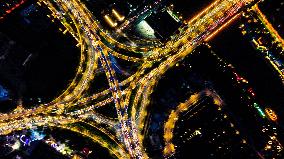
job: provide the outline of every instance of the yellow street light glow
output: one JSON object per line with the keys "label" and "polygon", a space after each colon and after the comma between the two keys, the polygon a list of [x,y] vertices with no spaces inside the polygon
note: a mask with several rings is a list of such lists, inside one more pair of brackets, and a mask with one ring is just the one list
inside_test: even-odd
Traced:
{"label": "yellow street light glow", "polygon": [[265,108],[265,112],[269,118],[269,119],[273,121],[277,121],[278,118],[275,112],[270,108]]}
{"label": "yellow street light glow", "polygon": [[112,9],[112,12],[119,21],[123,21],[125,18],[125,17],[120,15],[115,9]]}
{"label": "yellow street light glow", "polygon": [[108,24],[112,27],[116,27],[117,25],[117,23],[112,21],[112,19],[108,16],[110,15],[105,15],[104,18]]}
{"label": "yellow street light glow", "polygon": [[187,23],[191,23],[199,17],[206,12],[212,7],[216,4],[218,4],[216,3],[220,1],[218,0],[216,0],[216,1],[211,4],[211,5],[207,7],[203,10],[197,14],[197,15],[190,19],[191,20]]}
{"label": "yellow street light glow", "polygon": [[[215,20],[226,20],[231,18],[245,3],[251,0],[217,0],[194,18],[192,20],[188,26],[194,26],[195,30],[185,29],[180,35],[181,38],[170,41],[165,47],[130,46],[119,42],[115,39],[111,37],[103,30],[92,16],[91,12],[78,0],[58,0],[54,2],[50,0],[39,0],[47,5],[53,14],[66,28],[64,34],[68,31],[78,42],[78,47],[81,47],[81,59],[78,67],[76,76],[67,89],[58,97],[51,102],[41,105],[35,109],[28,109],[20,108],[16,111],[8,114],[1,114],[0,133],[5,134],[16,130],[29,129],[35,126],[42,126],[44,125],[64,128],[90,138],[95,142],[106,148],[114,155],[118,158],[147,158],[142,145],[143,137],[142,130],[148,124],[144,122],[147,114],[147,107],[150,102],[149,98],[157,82],[163,74],[195,49],[204,39],[212,34],[224,21],[219,22],[212,30],[208,29]],[[171,142],[173,135],[172,131],[178,118],[180,113],[184,112],[194,103],[200,99],[200,95],[194,95],[187,101],[178,106],[177,110],[173,111],[165,124],[164,139],[167,143],[164,150],[168,153],[174,153],[175,147]],[[116,72],[112,67],[109,54],[130,61],[142,61],[141,69],[127,79],[121,82],[116,77]],[[110,89],[88,96],[82,92],[88,90],[89,84],[95,76],[94,73],[97,68],[99,58],[103,68],[107,77]],[[152,61],[147,61],[149,58],[135,58],[118,53],[104,45],[100,38],[101,36],[112,45],[135,52],[144,52],[155,50],[151,60],[158,61],[163,55],[165,59],[157,68],[153,69],[148,73],[148,69],[152,68]],[[118,119],[111,120],[104,116],[93,119],[92,124],[83,121],[91,116],[97,116],[94,108],[106,105],[112,102],[115,103],[116,110],[118,114]],[[113,8],[111,15],[104,15],[104,20],[112,27],[119,25],[115,22],[125,20],[125,17],[121,15]],[[76,125],[79,122],[97,129],[103,134],[108,135],[107,139],[86,128]],[[116,136],[107,131],[108,129],[119,123],[121,124],[121,129]],[[96,128],[96,123],[103,124],[107,126],[106,130],[103,128]],[[138,92],[132,101],[133,90],[139,86]],[[130,106],[132,114],[121,113]],[[223,101],[215,99],[214,103],[221,106]],[[229,10],[233,11],[226,18],[223,13]],[[192,40],[201,35],[206,35],[196,42]],[[76,111],[67,112],[69,107],[76,107]],[[196,130],[192,135],[200,135],[202,131]],[[172,48],[181,46],[174,52],[170,54]],[[123,136],[122,142],[117,141],[118,136]],[[203,92],[207,97],[214,93]],[[95,105],[89,105],[91,101],[96,101]],[[104,100],[98,99],[100,97],[108,97]],[[99,36],[95,33],[102,29]],[[120,87],[129,84],[126,89]],[[130,126],[127,123],[132,116]],[[238,5],[232,10],[233,5]],[[72,127],[71,123],[76,123]],[[110,140],[114,144],[109,144]],[[52,6],[56,3],[56,7]],[[113,15],[115,19],[111,19]]]}
{"label": "yellow street light glow", "polygon": [[237,14],[232,18],[225,23],[219,28],[208,36],[205,40],[207,42],[211,39],[217,34],[225,28],[240,16],[240,13]]}
{"label": "yellow street light glow", "polygon": [[257,14],[259,18],[271,34],[275,39],[281,43],[282,48],[284,48],[284,41],[278,33],[274,28],[270,22],[268,21],[266,17],[261,11],[258,7],[258,5],[254,5],[256,6],[253,6],[253,9]]}

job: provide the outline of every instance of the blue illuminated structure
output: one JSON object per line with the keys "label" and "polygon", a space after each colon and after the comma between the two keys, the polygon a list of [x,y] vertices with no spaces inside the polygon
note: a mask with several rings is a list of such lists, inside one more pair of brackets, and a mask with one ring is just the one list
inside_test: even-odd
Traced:
{"label": "blue illuminated structure", "polygon": [[8,92],[4,87],[0,85],[0,101],[3,101],[8,99],[8,97],[9,99]]}

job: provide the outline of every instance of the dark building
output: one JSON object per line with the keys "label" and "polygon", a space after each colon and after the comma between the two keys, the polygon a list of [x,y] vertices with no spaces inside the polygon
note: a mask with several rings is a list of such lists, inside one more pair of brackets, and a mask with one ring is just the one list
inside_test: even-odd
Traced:
{"label": "dark building", "polygon": [[257,158],[256,153],[242,136],[233,124],[234,122],[227,113],[222,110],[219,110],[217,106],[211,103],[211,99],[206,97],[200,104],[198,107],[194,108],[197,113],[193,116],[191,112],[183,114],[176,124],[179,127],[176,127],[174,136],[175,136],[173,143],[177,145],[175,157],[180,158],[184,158],[184,156],[198,156],[198,158],[206,159],[211,158],[237,158]]}
{"label": "dark building", "polygon": [[69,158],[65,156],[60,153],[54,148],[41,141],[40,140],[37,144],[37,145],[34,149],[31,154],[30,159],[67,159]]}
{"label": "dark building", "polygon": [[162,41],[166,41],[169,37],[175,33],[181,25],[182,24],[181,22],[177,22],[167,11],[162,11],[155,14],[155,13],[145,19],[148,23],[155,31],[155,36],[162,40]]}

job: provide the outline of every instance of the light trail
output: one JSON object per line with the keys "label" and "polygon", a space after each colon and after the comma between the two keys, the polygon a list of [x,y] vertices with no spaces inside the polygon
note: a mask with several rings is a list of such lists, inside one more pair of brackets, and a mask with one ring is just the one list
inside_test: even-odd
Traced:
{"label": "light trail", "polygon": [[211,97],[216,105],[219,107],[220,107],[224,104],[219,96],[219,95],[212,91],[207,89],[197,93],[196,93],[190,96],[184,103],[180,103],[176,108],[175,110],[172,110],[167,121],[165,122],[164,129],[164,138],[165,146],[163,152],[164,157],[168,157],[174,154],[175,152],[174,144],[172,142],[173,136],[173,132],[177,121],[181,113],[188,111],[189,108],[193,107],[204,97]]}
{"label": "light trail", "polygon": [[258,7],[258,5],[254,5],[252,8],[252,11],[253,9],[256,13],[258,17],[262,22],[267,29],[270,33],[275,39],[277,41],[281,43],[281,46],[283,50],[284,48],[284,40],[282,38],[274,28],[270,22],[268,21],[266,17],[261,11]]}
{"label": "light trail", "polygon": [[[269,63],[282,81],[283,85],[284,83],[284,68],[283,63],[281,59],[282,56],[283,58],[283,51],[284,49],[280,39],[277,38],[276,34],[278,34],[275,30],[267,25],[262,14],[257,11],[258,7],[256,10],[254,7],[257,7],[257,3],[253,8],[248,10],[247,12],[243,14],[243,18],[255,25],[257,26],[255,27],[250,28],[249,25],[245,26],[246,25],[241,25],[240,29],[243,29],[243,35],[247,34],[255,38],[250,38],[252,43],[255,49],[256,48],[260,53],[261,51],[261,56]],[[277,43],[277,48],[279,48],[279,50],[277,49],[273,50],[272,48],[275,43]],[[269,38],[263,42],[262,43],[262,38]],[[266,34],[265,30],[269,30]],[[265,27],[264,31],[262,27]],[[269,36],[263,35],[265,34]]]}
{"label": "light trail", "polygon": [[216,35],[228,26],[238,18],[239,18],[240,14],[239,12],[238,14],[237,14],[232,18],[229,20],[219,28],[217,30],[210,34],[210,36],[208,36],[205,40],[205,42],[208,42],[209,41]]}
{"label": "light trail", "polygon": [[114,155],[119,159],[123,158],[127,159],[131,157],[126,153],[125,154],[125,150],[119,145],[116,147],[112,146],[115,144],[110,144],[110,143],[105,141],[101,136],[95,134],[94,132],[83,129],[75,125],[74,126],[70,125],[69,126],[65,125],[61,126],[58,127],[61,128],[69,130],[73,132],[75,132],[82,135],[87,137],[91,139],[96,143],[98,143],[103,147],[107,149],[110,153]]}
{"label": "light trail", "polygon": [[[146,48],[127,46],[118,42],[103,32],[99,24],[81,2],[77,0],[59,0],[51,2],[47,0],[40,0],[45,3],[54,14],[62,23],[77,41],[82,50],[80,64],[78,68],[77,74],[81,74],[81,79],[75,77],[73,81],[63,94],[50,103],[42,105],[35,109],[19,110],[9,114],[2,114],[0,117],[0,128],[7,133],[12,131],[29,127],[24,125],[30,123],[32,119],[37,119],[36,125],[45,124],[51,126],[59,126],[88,136],[99,142],[119,157],[123,157],[117,150],[108,146],[108,144],[101,141],[90,132],[65,125],[68,123],[76,122],[76,120],[70,119],[65,119],[62,115],[70,114],[83,120],[97,114],[90,112],[93,108],[101,106],[111,102],[114,102],[118,116],[118,120],[121,126],[120,131],[121,131],[122,143],[128,151],[127,158],[147,158],[143,148],[141,135],[140,132],[143,126],[144,119],[147,113],[145,109],[149,102],[149,97],[156,83],[166,71],[190,53],[223,24],[239,13],[246,4],[252,2],[251,0],[224,0],[216,1],[188,23],[187,29],[179,35],[177,40],[169,41],[165,47],[156,48],[152,47]],[[136,62],[143,62],[138,71],[127,79],[121,82],[118,81],[114,70],[109,59],[109,53],[121,58]],[[101,62],[109,84],[109,89],[85,98],[82,97],[83,92],[88,89],[88,83],[93,80],[94,75],[94,71],[97,67],[97,60]],[[107,40],[111,44],[115,44],[119,47],[128,50],[143,49],[141,50],[153,51],[149,56],[142,59],[134,58],[120,54],[112,50],[102,43],[100,36]],[[72,106],[80,106],[91,100],[108,95],[111,93],[112,97],[99,102],[95,105],[80,109],[74,112],[63,112],[68,108]],[[94,122],[106,124],[110,127],[114,126],[116,122],[97,115],[97,117],[93,117]],[[56,116],[44,121],[37,114],[49,115],[55,112]],[[135,97],[133,103],[131,100],[132,89],[138,88],[138,92]],[[68,16],[77,29],[73,29],[67,20]],[[120,86],[129,84],[128,88],[124,90],[120,90]],[[153,68],[153,61],[159,61],[159,66]],[[131,111],[138,116],[128,114],[128,109],[133,106]],[[86,69],[83,70],[83,64],[86,64]],[[52,4],[56,4],[57,10]],[[141,98],[141,105],[138,104]],[[67,13],[63,16],[62,12]],[[58,125],[58,122],[63,122]],[[215,23],[208,23],[211,21]]]}

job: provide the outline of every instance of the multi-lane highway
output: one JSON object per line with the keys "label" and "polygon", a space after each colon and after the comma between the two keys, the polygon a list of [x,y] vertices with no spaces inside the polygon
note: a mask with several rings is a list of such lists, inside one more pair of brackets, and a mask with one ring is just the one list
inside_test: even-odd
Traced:
{"label": "multi-lane highway", "polygon": [[[132,46],[119,42],[102,29],[99,23],[83,4],[78,0],[58,0],[54,1],[44,0],[40,0],[41,4],[48,6],[54,17],[58,19],[74,37],[78,42],[78,46],[81,47],[81,60],[75,78],[68,88],[60,96],[49,103],[41,105],[32,109],[24,109],[20,107],[16,110],[8,114],[0,114],[0,134],[6,134],[16,130],[27,129],[37,126],[56,126],[64,128],[80,133],[93,139],[108,149],[119,158],[147,158],[142,142],[143,138],[141,131],[144,125],[144,120],[147,113],[146,108],[149,104],[150,95],[158,81],[164,73],[182,59],[219,29],[228,21],[241,11],[245,7],[254,0],[217,0],[189,21],[180,34],[175,36],[174,40],[167,42],[161,47],[152,46],[150,47]],[[130,76],[125,81],[119,81],[115,71],[112,67],[109,54],[133,62],[140,62],[141,65],[137,72]],[[85,97],[84,92],[89,88],[89,84],[94,78],[95,71],[98,67],[98,60],[101,63],[109,84],[109,88],[101,92]],[[99,127],[95,124],[102,124],[106,125],[105,130],[98,128],[101,132],[113,140],[119,142],[117,148],[109,147],[107,142],[105,142],[88,130],[88,125],[85,131],[79,130],[76,126],[72,127],[65,124],[84,122],[85,119],[91,119],[93,123],[91,127]],[[103,106],[113,102],[117,113],[118,119],[112,119],[95,112],[94,108]],[[110,45],[114,45],[122,49],[135,52],[145,52],[144,58],[136,58],[119,53],[108,47],[102,40],[103,37]],[[87,104],[91,101],[97,101],[94,105]],[[105,97],[103,101],[96,100],[100,97]],[[76,110],[72,112],[70,108],[75,108]],[[158,66],[152,64],[159,62]],[[134,98],[130,97],[134,94]]]}

